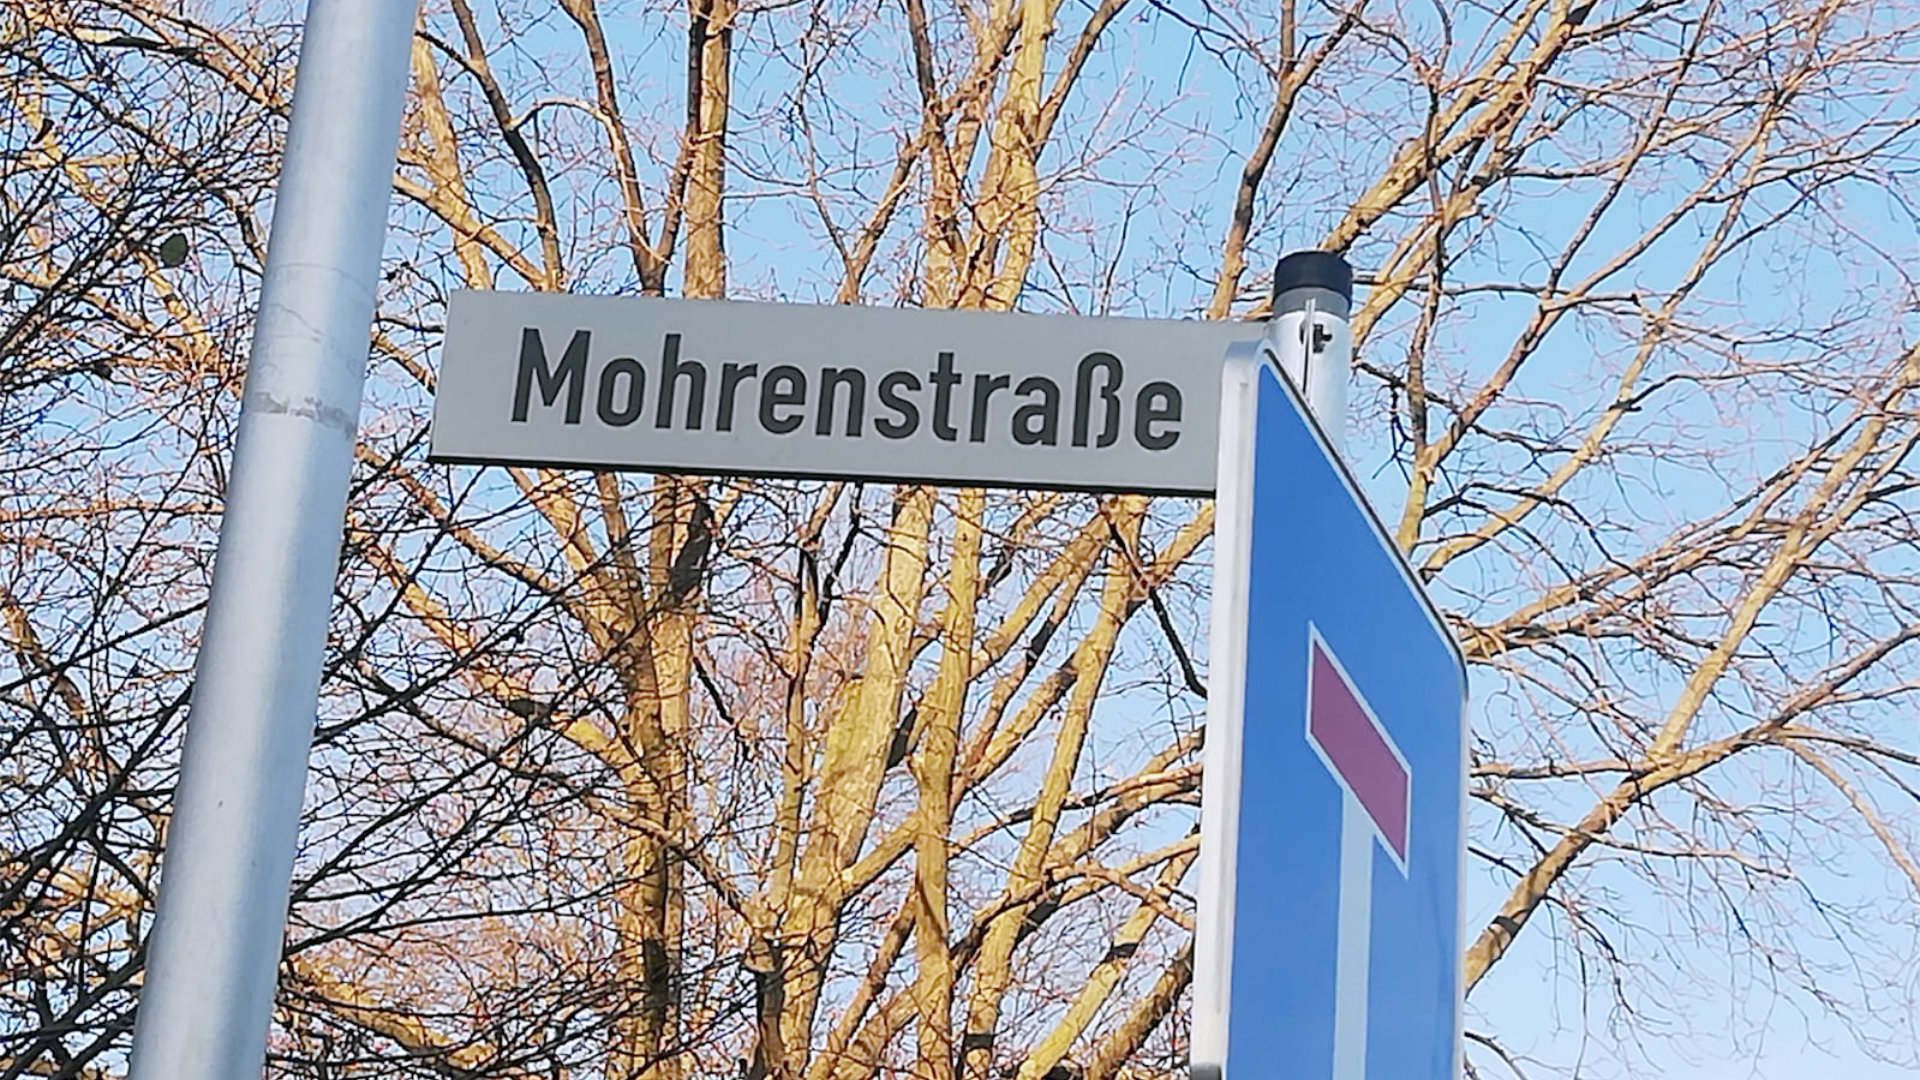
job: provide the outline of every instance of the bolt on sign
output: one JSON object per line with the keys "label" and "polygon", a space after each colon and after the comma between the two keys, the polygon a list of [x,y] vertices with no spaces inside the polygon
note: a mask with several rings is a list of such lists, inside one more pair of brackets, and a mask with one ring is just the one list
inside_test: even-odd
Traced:
{"label": "bolt on sign", "polygon": [[529,293],[457,292],[451,298],[431,436],[431,458],[439,461],[1210,496],[1215,483],[1221,357],[1230,343],[1257,335],[1254,328],[1230,323]]}

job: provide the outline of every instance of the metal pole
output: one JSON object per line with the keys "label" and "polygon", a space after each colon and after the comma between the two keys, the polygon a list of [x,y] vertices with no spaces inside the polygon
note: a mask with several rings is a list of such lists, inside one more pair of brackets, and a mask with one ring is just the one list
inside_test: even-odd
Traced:
{"label": "metal pole", "polygon": [[257,1080],[262,1074],[348,484],[416,14],[413,0],[310,0],[202,645],[198,656],[180,780],[166,843],[157,917],[151,936],[131,1059],[130,1080]]}
{"label": "metal pole", "polygon": [[[1201,829],[1203,840],[1198,870],[1194,978],[1190,1040],[1192,1080],[1235,1080],[1223,1076],[1228,1048],[1238,847],[1243,711],[1253,519],[1253,471],[1261,364],[1272,363],[1299,389],[1338,450],[1351,350],[1347,317],[1351,306],[1351,273],[1343,259],[1325,251],[1287,255],[1277,269],[1273,316],[1263,339],[1231,345],[1223,359],[1214,584],[1209,644],[1217,663],[1211,675]],[[1357,800],[1348,795],[1342,818],[1342,896],[1351,897],[1367,883],[1351,884],[1348,875],[1372,868],[1370,861],[1350,859],[1346,850],[1355,836],[1371,845],[1372,825]],[[1354,944],[1371,944],[1363,924],[1341,917],[1336,952],[1351,970]],[[1336,1009],[1336,1038],[1364,1028],[1364,998],[1356,1026],[1354,1008]]]}
{"label": "metal pole", "polygon": [[1267,343],[1285,373],[1299,389],[1335,450],[1343,452],[1347,391],[1352,355],[1349,319],[1352,296],[1352,271],[1342,256],[1326,251],[1298,251],[1283,257],[1276,268],[1271,320],[1268,325]]}
{"label": "metal pole", "polygon": [[[1352,355],[1349,319],[1352,294],[1352,271],[1341,255],[1307,250],[1285,256],[1276,269],[1274,309],[1266,340],[1283,370],[1299,389],[1336,453],[1344,451],[1346,392]],[[1368,1020],[1368,979],[1372,925],[1371,892],[1375,829],[1363,806],[1351,791],[1342,791],[1339,912],[1337,921],[1332,1080],[1365,1080]]]}

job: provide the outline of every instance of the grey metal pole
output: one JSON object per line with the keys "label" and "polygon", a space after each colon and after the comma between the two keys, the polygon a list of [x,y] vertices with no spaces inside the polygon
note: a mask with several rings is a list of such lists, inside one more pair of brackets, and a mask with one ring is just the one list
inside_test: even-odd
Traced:
{"label": "grey metal pole", "polygon": [[[1302,251],[1283,257],[1276,270],[1273,316],[1266,339],[1282,368],[1300,390],[1337,454],[1344,451],[1346,392],[1352,357],[1349,317],[1352,297],[1352,270],[1340,255],[1319,251]],[[1356,796],[1344,791],[1340,843],[1340,903],[1336,931],[1336,971],[1334,993],[1333,1080],[1365,1080],[1368,1019],[1368,976],[1372,928],[1371,887],[1375,842],[1372,821]]]}
{"label": "grey metal pole", "polygon": [[151,936],[131,1059],[130,1080],[257,1080],[262,1074],[350,471],[416,15],[415,0],[310,0],[206,621],[197,662],[181,775],[165,850],[157,916]]}
{"label": "grey metal pole", "polygon": [[[1194,981],[1190,1036],[1191,1080],[1223,1080],[1227,1049],[1235,902],[1235,861],[1239,843],[1239,793],[1244,782],[1240,758],[1247,638],[1253,508],[1252,488],[1261,364],[1275,364],[1301,393],[1338,452],[1342,444],[1346,384],[1351,360],[1350,312],[1353,275],[1337,254],[1312,251],[1287,255],[1277,267],[1272,318],[1261,340],[1232,345],[1223,359],[1214,586],[1209,640],[1216,660],[1209,706],[1197,895]],[[1343,975],[1362,972],[1356,1009],[1353,979],[1336,980],[1336,1080],[1363,1080],[1365,1021],[1365,950],[1370,944],[1367,921],[1346,914],[1352,907],[1367,915],[1367,905],[1346,903],[1370,889],[1372,825],[1356,798],[1346,794],[1342,811],[1341,910],[1336,947]]]}
{"label": "grey metal pole", "polygon": [[1341,255],[1323,251],[1297,251],[1282,258],[1276,269],[1271,319],[1266,341],[1287,374],[1299,389],[1336,450],[1344,451],[1344,431],[1352,349],[1349,321],[1352,298],[1352,270]]}

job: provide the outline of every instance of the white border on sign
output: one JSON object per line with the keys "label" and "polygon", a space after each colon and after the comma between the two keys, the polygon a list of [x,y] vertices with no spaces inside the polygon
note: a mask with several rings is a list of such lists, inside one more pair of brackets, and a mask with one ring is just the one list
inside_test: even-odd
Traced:
{"label": "white border on sign", "polygon": [[1248,342],[1228,348],[1222,373],[1214,538],[1215,550],[1210,602],[1208,702],[1203,760],[1203,783],[1198,886],[1196,890],[1194,1000],[1188,1062],[1195,1080],[1222,1080],[1227,1051],[1235,909],[1236,866],[1241,782],[1241,744],[1246,664],[1252,513],[1252,472],[1259,375],[1264,364],[1258,342]]}

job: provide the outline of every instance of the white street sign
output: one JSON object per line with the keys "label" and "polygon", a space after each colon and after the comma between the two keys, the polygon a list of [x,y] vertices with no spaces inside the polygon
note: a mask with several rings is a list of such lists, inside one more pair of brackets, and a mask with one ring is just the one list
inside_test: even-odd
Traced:
{"label": "white street sign", "polygon": [[434,409],[431,457],[443,461],[1207,495],[1214,490],[1221,356],[1231,342],[1257,336],[1256,328],[1230,323],[501,292],[453,293]]}

